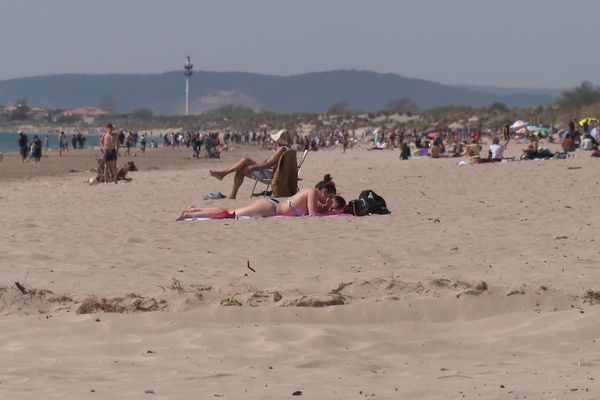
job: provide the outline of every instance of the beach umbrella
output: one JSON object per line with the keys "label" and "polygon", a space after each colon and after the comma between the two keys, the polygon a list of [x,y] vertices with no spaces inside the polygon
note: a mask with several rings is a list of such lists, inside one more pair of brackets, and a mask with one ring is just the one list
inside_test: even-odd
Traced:
{"label": "beach umbrella", "polygon": [[549,131],[549,128],[533,125],[529,125],[525,128],[528,130],[534,132],[545,132]]}
{"label": "beach umbrella", "polygon": [[524,126],[516,130],[517,135],[518,134],[522,134],[523,135],[528,133],[528,130]]}
{"label": "beach umbrella", "polygon": [[579,121],[579,125],[582,126],[585,124],[587,124],[589,125],[598,123],[600,121],[596,118],[591,117],[588,117],[584,118]]}
{"label": "beach umbrella", "polygon": [[521,120],[517,120],[519,121],[515,121],[510,127],[510,129],[519,129],[528,125],[528,122],[523,121]]}

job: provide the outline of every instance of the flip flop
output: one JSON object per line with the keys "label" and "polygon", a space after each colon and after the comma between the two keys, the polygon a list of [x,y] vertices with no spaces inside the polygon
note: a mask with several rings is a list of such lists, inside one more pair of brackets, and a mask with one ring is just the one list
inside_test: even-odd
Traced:
{"label": "flip flop", "polygon": [[220,192],[212,192],[202,198],[205,200],[217,200],[226,198],[227,197]]}

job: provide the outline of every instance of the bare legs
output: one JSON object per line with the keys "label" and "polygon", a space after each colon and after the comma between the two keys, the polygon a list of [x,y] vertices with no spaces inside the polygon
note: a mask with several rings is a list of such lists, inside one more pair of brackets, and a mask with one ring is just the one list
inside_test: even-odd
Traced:
{"label": "bare legs", "polygon": [[189,206],[182,210],[176,221],[180,221],[189,218],[210,218],[220,213],[224,209],[212,208],[197,208],[193,206]]}
{"label": "bare legs", "polygon": [[243,182],[245,174],[241,171],[236,171],[234,178],[234,181],[231,194],[229,196],[230,199],[235,199],[237,195],[237,193]]}
{"label": "bare legs", "polygon": [[[269,200],[264,198],[253,201],[250,205],[233,210],[236,216],[261,217],[273,216],[277,214],[277,210]],[[211,218],[222,212],[224,209],[214,208],[197,208],[193,206],[189,206],[183,210],[177,218],[176,221],[180,221],[189,218]]]}
{"label": "bare legs", "polygon": [[249,172],[246,168],[257,163],[251,159],[244,157],[243,156],[240,160],[230,166],[230,167],[220,171],[216,171],[210,170],[210,175],[220,180],[221,180],[228,175],[235,172],[234,182],[231,194],[228,197],[235,200],[238,191],[243,182],[245,176],[249,176]]}
{"label": "bare legs", "polygon": [[251,159],[243,157],[235,163],[230,166],[230,167],[220,171],[216,171],[210,170],[210,175],[220,180],[221,180],[230,173],[239,171],[243,170],[249,166],[257,163]]}
{"label": "bare legs", "polygon": [[247,206],[239,208],[234,211],[237,216],[260,217],[265,217],[277,215],[277,207],[274,207],[272,202],[266,198],[262,198],[256,200]]}
{"label": "bare legs", "polygon": [[109,161],[105,161],[104,166],[104,182],[105,184],[109,182],[109,176],[112,171]]}
{"label": "bare legs", "polygon": [[105,163],[104,176],[104,180],[105,184],[109,182],[110,181],[109,176],[110,175],[116,184],[117,182],[117,174],[116,161],[106,161]]}

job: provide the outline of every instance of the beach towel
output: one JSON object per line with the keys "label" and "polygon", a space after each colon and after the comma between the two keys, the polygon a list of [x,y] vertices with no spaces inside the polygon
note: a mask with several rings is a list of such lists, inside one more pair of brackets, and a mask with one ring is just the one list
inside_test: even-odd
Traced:
{"label": "beach towel", "polygon": [[[296,219],[300,219],[303,217],[292,216],[288,216],[278,215],[280,216],[264,217],[257,216],[251,217],[253,216],[237,216],[234,218],[230,218],[227,220],[254,220],[266,218],[284,218],[286,219],[291,218]],[[216,219],[208,217],[193,217],[191,218],[186,218],[182,221],[220,221],[223,219]],[[347,213],[343,213],[341,214],[331,214],[317,215],[321,218],[326,217],[337,217],[342,216],[349,217],[353,217],[354,215]],[[314,218],[313,216],[309,218]]]}
{"label": "beach towel", "polygon": [[273,174],[273,177],[271,182],[272,190],[272,197],[278,198],[279,197],[288,197],[297,193],[298,185],[298,177],[297,156],[295,150],[287,150],[280,158]]}

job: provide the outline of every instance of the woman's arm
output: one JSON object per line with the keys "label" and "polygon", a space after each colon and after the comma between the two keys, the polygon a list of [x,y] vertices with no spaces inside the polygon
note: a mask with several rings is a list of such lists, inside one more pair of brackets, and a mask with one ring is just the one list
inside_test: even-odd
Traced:
{"label": "woman's arm", "polygon": [[319,213],[324,213],[329,212],[333,201],[334,200],[329,198],[324,202],[326,203],[321,203],[321,202],[317,200],[317,208]]}
{"label": "woman's arm", "polygon": [[308,215],[311,216],[317,216],[319,212],[318,194],[316,189],[313,188],[312,187],[307,196],[307,205]]}

